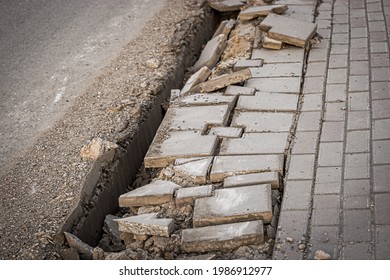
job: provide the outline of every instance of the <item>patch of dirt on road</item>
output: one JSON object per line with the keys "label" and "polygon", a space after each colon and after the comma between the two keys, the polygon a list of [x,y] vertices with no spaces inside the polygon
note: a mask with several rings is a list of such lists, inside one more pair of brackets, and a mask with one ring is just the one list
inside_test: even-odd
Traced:
{"label": "patch of dirt on road", "polygon": [[139,37],[125,46],[117,58],[107,67],[83,95],[76,100],[71,108],[60,121],[41,136],[31,148],[10,167],[0,179],[1,203],[0,246],[0,259],[53,259],[60,258],[60,248],[53,241],[53,236],[77,202],[80,195],[83,180],[93,162],[80,159],[80,149],[90,140],[97,137],[116,143],[129,139],[137,130],[139,123],[146,115],[159,89],[159,85],[171,76],[179,48],[175,42],[187,35],[181,25],[188,18],[200,16],[199,9],[204,1],[187,1],[168,0],[167,4],[159,14],[147,24]]}

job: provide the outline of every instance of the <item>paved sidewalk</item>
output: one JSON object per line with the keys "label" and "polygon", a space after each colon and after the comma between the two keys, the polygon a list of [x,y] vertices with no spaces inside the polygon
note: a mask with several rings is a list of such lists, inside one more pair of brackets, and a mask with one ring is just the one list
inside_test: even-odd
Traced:
{"label": "paved sidewalk", "polygon": [[316,19],[319,34],[324,38],[321,43],[312,47],[308,57],[302,90],[302,101],[291,154],[288,159],[284,195],[274,254],[274,259],[313,259],[316,250],[322,250],[331,255],[332,259],[390,259],[390,83],[389,43],[390,17],[390,0],[324,0],[318,7]]}

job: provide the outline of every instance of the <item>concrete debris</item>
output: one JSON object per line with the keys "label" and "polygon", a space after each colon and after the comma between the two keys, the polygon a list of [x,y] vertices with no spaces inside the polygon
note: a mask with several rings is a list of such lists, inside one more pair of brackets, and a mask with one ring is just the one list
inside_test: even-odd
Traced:
{"label": "concrete debris", "polygon": [[181,257],[177,258],[177,260],[211,260],[215,259],[216,255],[217,254],[200,254],[202,255],[198,255],[192,256],[184,255]]}
{"label": "concrete debris", "polygon": [[260,24],[260,29],[265,32],[268,32],[268,37],[282,42],[300,47],[306,48],[309,44],[310,40],[316,33],[317,25],[313,23],[300,21],[295,19],[274,14],[269,14]]}
{"label": "concrete debris", "polygon": [[182,97],[177,100],[173,105],[174,106],[182,107],[187,106],[197,106],[218,105],[223,105],[227,104],[231,108],[233,107],[236,101],[236,97],[234,96],[230,96],[222,95],[222,93],[209,93],[207,94],[194,94],[187,96]]}
{"label": "concrete debris", "polygon": [[315,253],[314,259],[317,260],[331,260],[331,256],[327,253],[321,250],[317,250]]}
{"label": "concrete debris", "polygon": [[173,168],[177,176],[178,176],[184,179],[188,179],[196,184],[205,184],[207,179],[207,175],[213,159],[213,157],[205,157],[207,158],[181,159],[177,159]]}
{"label": "concrete debris", "polygon": [[215,135],[221,138],[239,138],[242,136],[243,130],[242,128],[238,127],[212,127],[209,132],[208,135]]}
{"label": "concrete debris", "polygon": [[75,249],[79,255],[81,259],[93,259],[93,247],[85,243],[73,234],[66,232],[64,232],[65,237],[67,242],[70,247]]}
{"label": "concrete debris", "polygon": [[225,0],[221,1],[209,1],[209,5],[214,9],[220,12],[224,12],[239,11],[245,5],[244,1],[236,0]]}
{"label": "concrete debris", "polygon": [[263,35],[262,42],[262,47],[268,49],[279,50],[283,48],[283,42],[270,38],[266,35]]}
{"label": "concrete debris", "polygon": [[93,260],[104,260],[105,258],[105,253],[103,249],[99,247],[95,247],[97,248],[94,248],[92,254],[93,252]]}
{"label": "concrete debris", "polygon": [[203,67],[206,66],[210,69],[214,68],[225,48],[227,39],[225,35],[221,34],[214,38],[209,41],[208,42],[202,52],[198,60],[193,67],[193,71],[197,71]]}
{"label": "concrete debris", "polygon": [[249,20],[260,17],[266,16],[270,14],[271,13],[278,14],[282,14],[288,9],[287,5],[266,5],[264,6],[253,6],[241,11],[239,15],[239,19],[243,21]]}
{"label": "concrete debris", "polygon": [[204,66],[191,76],[187,81],[180,92],[180,96],[182,96],[186,94],[189,90],[200,83],[204,82],[209,76],[211,74],[211,70],[206,66]]}
{"label": "concrete debris", "polygon": [[256,173],[241,175],[239,175],[228,177],[224,180],[224,185],[222,185],[226,188],[242,186],[246,186],[258,184],[270,184],[273,190],[274,189],[279,189],[280,185],[279,183],[280,179],[280,177],[279,173],[275,172],[265,172],[261,173]]}
{"label": "concrete debris", "polygon": [[170,99],[170,103],[172,104],[175,100],[181,96],[181,94],[180,96],[181,90],[179,89],[173,89],[171,90]]}
{"label": "concrete debris", "polygon": [[235,71],[240,70],[251,67],[262,67],[263,65],[263,61],[259,59],[257,60],[240,59],[235,63],[234,68]]}
{"label": "concrete debris", "polygon": [[232,19],[228,20],[226,20],[222,21],[217,29],[214,34],[212,38],[214,38],[221,34],[225,35],[226,37],[227,38],[228,38],[231,31],[234,27],[236,25],[236,21]]}
{"label": "concrete debris", "polygon": [[114,158],[115,151],[118,147],[118,145],[112,142],[107,141],[100,138],[94,138],[87,144],[81,149],[80,154],[81,158],[86,159],[95,160],[101,157],[105,159],[103,160],[110,161]]}
{"label": "concrete debris", "polygon": [[176,196],[176,205],[180,207],[181,207],[187,204],[194,205],[196,199],[205,197],[209,197],[212,196],[213,190],[213,186],[211,185],[203,185],[205,186],[201,186],[186,188],[179,189]]}
{"label": "concrete debris", "polygon": [[108,235],[110,239],[113,243],[119,243],[121,242],[120,233],[118,228],[118,224],[113,220],[118,218],[120,218],[119,217],[112,215],[106,215],[106,217],[104,223],[104,230]]}
{"label": "concrete debris", "polygon": [[225,95],[244,95],[253,96],[255,93],[255,88],[238,86],[232,85],[230,85],[226,88]]}

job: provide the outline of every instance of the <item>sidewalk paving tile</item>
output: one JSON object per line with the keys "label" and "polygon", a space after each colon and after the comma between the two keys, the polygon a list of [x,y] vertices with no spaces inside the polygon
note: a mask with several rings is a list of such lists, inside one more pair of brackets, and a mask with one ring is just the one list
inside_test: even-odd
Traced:
{"label": "sidewalk paving tile", "polygon": [[234,114],[231,126],[241,127],[245,127],[245,132],[288,132],[290,131],[294,115],[293,113],[283,113],[261,112],[241,112],[239,111]]}

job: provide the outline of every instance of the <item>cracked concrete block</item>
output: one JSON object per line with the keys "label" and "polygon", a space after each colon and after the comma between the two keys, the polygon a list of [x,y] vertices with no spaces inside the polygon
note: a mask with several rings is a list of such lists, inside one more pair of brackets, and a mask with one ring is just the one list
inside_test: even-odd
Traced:
{"label": "cracked concrete block", "polygon": [[175,190],[182,187],[170,181],[158,180],[149,184],[126,193],[121,195],[119,198],[119,206],[122,207],[144,206],[151,205],[158,205],[173,201],[173,197]]}
{"label": "cracked concrete block", "polygon": [[229,85],[226,89],[224,95],[250,95],[250,96],[254,95],[255,91],[255,89],[253,88],[239,86]]}
{"label": "cracked concrete block", "polygon": [[252,53],[252,59],[262,59],[264,63],[264,64],[277,63],[291,63],[298,62],[302,64],[303,66],[303,63],[305,51],[304,49],[292,46],[288,46],[288,47],[282,49],[276,52],[274,50],[264,49],[265,48],[258,49],[254,49]]}
{"label": "cracked concrete block", "polygon": [[180,93],[181,92],[180,89],[171,89],[170,98],[170,103],[172,104],[175,100],[181,96]]}
{"label": "cracked concrete block", "polygon": [[179,96],[183,96],[185,94],[192,88],[200,83],[204,82],[210,75],[211,74],[211,70],[206,66],[205,66],[201,68],[190,77],[184,85],[181,91],[180,92]]}
{"label": "cracked concrete block", "polygon": [[232,19],[228,20],[226,20],[222,21],[217,29],[214,34],[212,38],[214,38],[219,35],[222,34],[226,36],[226,38],[228,38],[231,31],[234,27],[236,25],[236,21]]}
{"label": "cracked concrete block", "polygon": [[198,158],[180,159],[176,159],[174,169],[176,175],[178,175],[183,178],[190,179],[193,183],[198,184],[205,184],[206,182],[209,169],[213,160],[213,157],[207,157],[203,158]]}
{"label": "cracked concrete block", "polygon": [[166,133],[158,132],[144,159],[145,168],[156,168],[165,167],[174,162],[178,158],[182,158],[205,157],[213,155],[217,146],[218,140],[216,136],[208,135],[201,135],[196,131],[174,131]]}
{"label": "cracked concrete block", "polygon": [[240,83],[245,81],[251,78],[252,77],[251,72],[249,69],[245,69],[238,71],[231,74],[228,74],[220,76],[208,81],[202,83],[196,86],[189,91],[192,92],[200,92],[202,93],[207,92],[211,92],[228,86],[234,84]]}
{"label": "cracked concrete block", "polygon": [[260,24],[259,28],[263,31],[268,32],[268,37],[277,40],[293,45],[304,48],[308,45],[310,40],[314,35],[316,33],[317,25],[313,23],[307,22],[303,22],[290,17],[286,17],[273,14],[269,14]]}
{"label": "cracked concrete block", "polygon": [[252,75],[253,78],[257,78],[280,77],[300,77],[302,76],[302,72],[303,64],[298,62],[299,63],[284,63],[266,64],[262,67],[254,68],[250,68]]}
{"label": "cracked concrete block", "polygon": [[279,189],[280,185],[280,176],[278,172],[264,172],[262,173],[256,173],[240,175],[233,176],[225,178],[223,186],[225,188],[244,186],[254,185],[261,184],[270,184],[273,190],[274,189]]}
{"label": "cracked concrete block", "polygon": [[210,69],[214,68],[214,67],[218,61],[226,46],[227,37],[225,35],[221,34],[220,34],[208,42],[202,52],[198,60],[193,67],[194,71],[197,71],[203,67],[206,66]]}
{"label": "cracked concrete block", "polygon": [[242,136],[243,130],[242,128],[236,127],[212,127],[209,132],[208,135],[214,135],[223,138],[239,138]]}
{"label": "cracked concrete block", "polygon": [[270,222],[272,218],[272,210],[271,187],[268,183],[263,185],[258,185],[221,189],[215,190],[214,196],[204,198],[200,198],[195,201],[193,220],[193,226],[198,227],[247,221],[254,220],[262,220],[266,223]]}
{"label": "cracked concrete block", "polygon": [[245,86],[254,87],[257,91],[270,92],[291,93],[298,94],[300,91],[301,81],[301,77],[272,77],[268,78],[253,78],[246,81]]}
{"label": "cracked concrete block", "polygon": [[214,9],[220,12],[241,11],[239,10],[246,4],[242,1],[238,0],[225,0],[221,1],[212,1],[214,2],[209,1],[209,5]]}
{"label": "cracked concrete block", "polygon": [[260,59],[255,60],[249,59],[240,59],[235,63],[234,68],[235,71],[240,70],[247,68],[254,67],[262,67],[263,63],[264,62]]}
{"label": "cracked concrete block", "polygon": [[239,155],[262,154],[281,154],[285,153],[288,146],[288,141],[289,133],[244,133],[243,138],[231,139],[223,139],[220,149],[219,155]]}
{"label": "cracked concrete block", "polygon": [[179,189],[176,196],[176,205],[180,207],[187,204],[194,205],[195,201],[195,199],[212,196],[213,192],[213,186],[211,185],[206,185],[202,186],[192,187]]}
{"label": "cracked concrete block", "polygon": [[281,113],[273,112],[246,112],[238,111],[234,114],[231,125],[241,127],[246,127],[245,132],[249,133],[256,132],[289,132],[291,128],[293,120],[294,113],[280,112]]}
{"label": "cracked concrete block", "polygon": [[238,17],[241,20],[248,20],[269,15],[271,13],[279,14],[283,14],[288,8],[287,5],[266,5],[262,6],[253,6],[241,11]]}
{"label": "cracked concrete block", "polygon": [[182,231],[181,247],[182,251],[187,253],[198,252],[222,251],[235,249],[241,246],[256,244],[260,244],[264,242],[264,235],[263,222],[260,220],[245,222],[212,226],[210,226],[199,228],[186,229]]}
{"label": "cracked concrete block", "polygon": [[157,213],[149,213],[151,214],[146,214],[128,217],[114,220],[118,223],[119,231],[123,232],[141,235],[149,235],[156,236],[169,237],[172,232],[174,228],[174,220],[165,218],[157,218]]}
{"label": "cracked concrete block", "polygon": [[283,174],[284,159],[284,155],[243,155],[239,156],[216,156],[214,160],[210,174],[210,179],[212,183],[221,182],[227,177],[235,175],[241,175],[245,174],[266,172],[273,171]]}
{"label": "cracked concrete block", "polygon": [[266,35],[263,35],[262,42],[262,47],[267,49],[278,50],[282,49],[283,45],[283,42],[270,38]]}
{"label": "cracked concrete block", "polygon": [[176,107],[195,106],[220,105],[224,105],[226,104],[230,107],[228,108],[233,108],[236,102],[236,96],[230,96],[222,95],[222,93],[213,93],[205,94],[197,93],[199,94],[194,94],[187,96],[182,97],[176,100],[172,105]]}
{"label": "cracked concrete block", "polygon": [[292,94],[274,93],[260,92],[256,92],[255,96],[240,96],[237,103],[235,110],[240,111],[269,111],[290,112],[294,112],[297,110],[298,102],[298,95]]}

